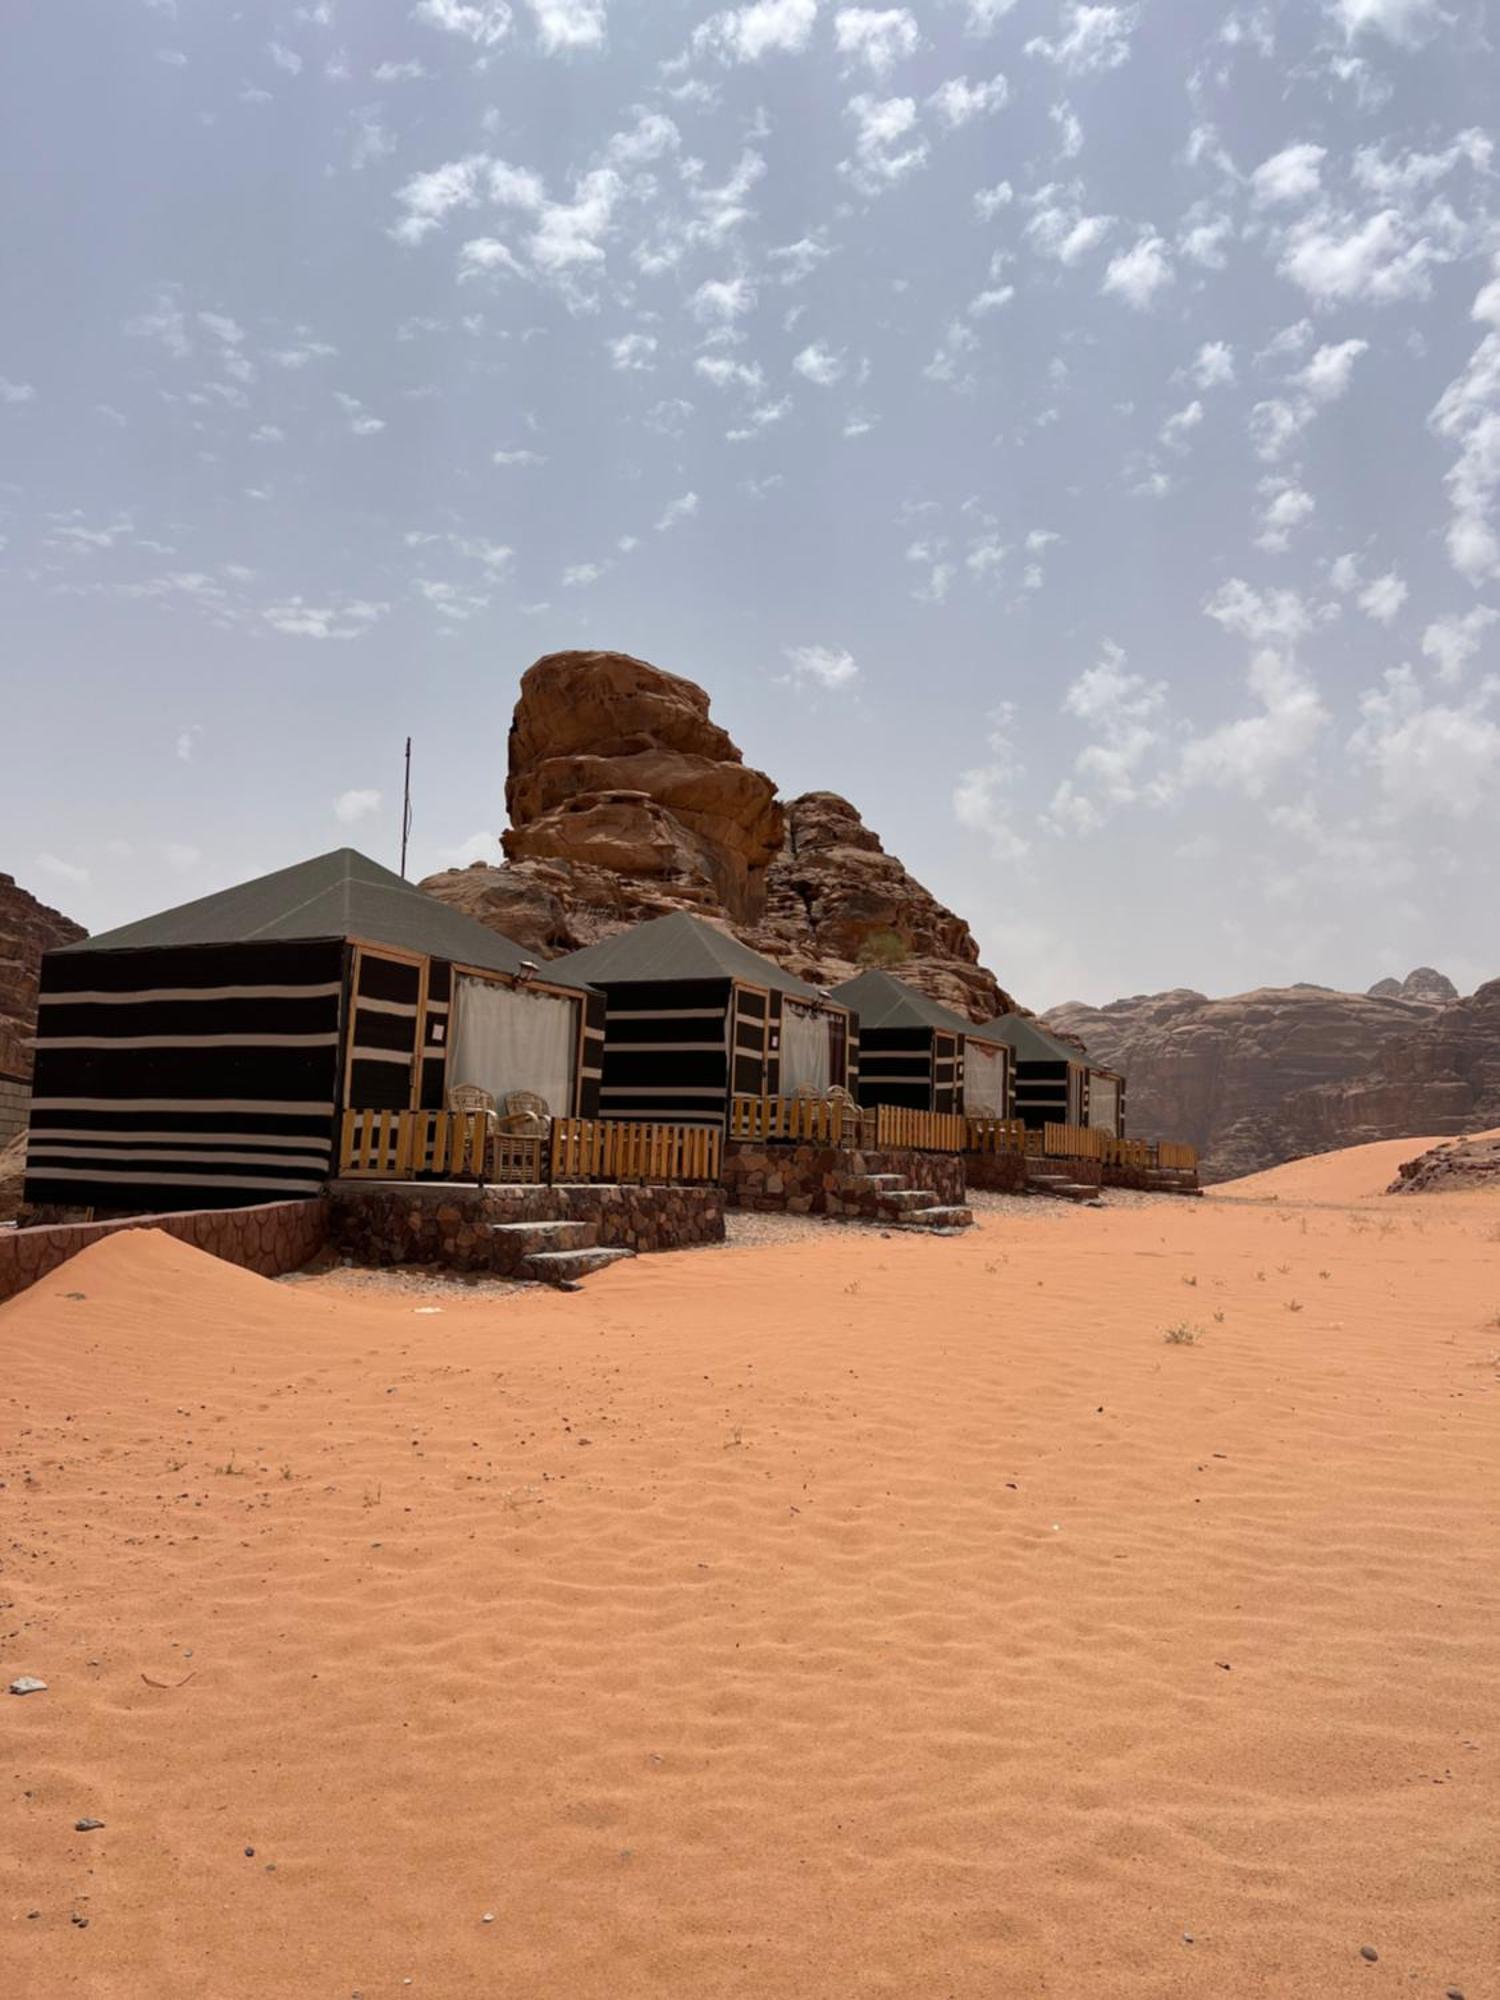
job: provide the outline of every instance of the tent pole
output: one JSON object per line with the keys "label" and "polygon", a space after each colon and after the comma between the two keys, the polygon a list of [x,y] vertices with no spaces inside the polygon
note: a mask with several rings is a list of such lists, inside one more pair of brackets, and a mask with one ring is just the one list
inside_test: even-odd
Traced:
{"label": "tent pole", "polygon": [[409,735],[405,743],[405,760],[401,838],[400,873],[402,878],[406,879],[408,841],[411,824],[410,778],[412,741]]}

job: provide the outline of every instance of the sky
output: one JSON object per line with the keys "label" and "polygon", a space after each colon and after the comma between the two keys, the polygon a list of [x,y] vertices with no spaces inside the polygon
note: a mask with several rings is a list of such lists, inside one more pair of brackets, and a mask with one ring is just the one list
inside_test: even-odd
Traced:
{"label": "sky", "polygon": [[920,880],[969,920],[1001,982],[1033,1007],[1190,985],[1215,994],[1305,979],[1353,989],[1431,962],[1465,989],[1500,973],[1500,64],[1481,0],[934,0],[905,8],[772,0],[722,9],[654,0],[53,0],[11,10],[0,102],[0,869],[96,930],[345,843],[396,864],[404,737],[414,737],[412,874],[499,855],[507,728],[520,674],[538,654],[577,645],[631,651],[708,688],[716,718],[784,793],[841,791]]}

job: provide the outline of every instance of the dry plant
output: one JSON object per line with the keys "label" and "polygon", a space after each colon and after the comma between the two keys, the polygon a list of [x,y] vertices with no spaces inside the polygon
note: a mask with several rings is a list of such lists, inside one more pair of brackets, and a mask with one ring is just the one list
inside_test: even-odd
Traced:
{"label": "dry plant", "polygon": [[1182,1346],[1196,1345],[1202,1336],[1201,1330],[1184,1322],[1179,1322],[1164,1330],[1163,1339],[1166,1344]]}

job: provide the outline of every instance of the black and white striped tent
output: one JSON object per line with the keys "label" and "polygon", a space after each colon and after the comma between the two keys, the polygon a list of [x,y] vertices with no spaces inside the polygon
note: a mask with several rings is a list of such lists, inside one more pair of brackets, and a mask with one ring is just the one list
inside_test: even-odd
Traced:
{"label": "black and white striped tent", "polygon": [[1052,1035],[1035,1020],[1012,1013],[984,1024],[976,1033],[1008,1044],[1013,1055],[1015,1082],[1015,1114],[1034,1130],[1050,1123],[1095,1127],[1120,1138],[1125,1132],[1125,1078],[1092,1063],[1083,1050]]}
{"label": "black and white striped tent", "polygon": [[596,1110],[604,1001],[552,967],[532,968],[519,947],[351,849],[342,849],[45,955],[42,965],[25,1192],[28,1201],[124,1212],[242,1204],[313,1192],[336,1170],[335,1140],[343,1109],[441,1108],[453,1083],[540,1091],[556,1113],[590,1115]]}
{"label": "black and white striped tent", "polygon": [[716,927],[685,912],[647,922],[553,962],[549,970],[602,990],[607,999],[600,1108],[604,1118],[722,1126],[732,1096],[790,1096],[797,1086],[853,1085],[858,1063],[857,1032],[848,1009]]}
{"label": "black and white striped tent", "polygon": [[1002,1117],[1010,1115],[1009,1050],[954,1011],[883,970],[871,969],[835,988],[833,997],[847,1004],[859,1017],[860,1051],[859,1101],[867,1106],[890,1105],[925,1111]]}

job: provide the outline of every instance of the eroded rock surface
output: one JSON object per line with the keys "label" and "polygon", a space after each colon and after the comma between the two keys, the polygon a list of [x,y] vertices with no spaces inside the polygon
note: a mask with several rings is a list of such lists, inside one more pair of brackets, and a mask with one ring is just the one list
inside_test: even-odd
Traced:
{"label": "eroded rock surface", "polygon": [[0,1073],[29,1078],[33,1064],[31,1041],[35,1026],[39,968],[43,952],[82,938],[88,934],[81,926],[19,887],[12,876],[0,873]]}
{"label": "eroded rock surface", "polygon": [[847,800],[827,791],[782,803],[769,776],[745,765],[737,745],[710,719],[708,697],[696,684],[627,656],[602,651],[544,655],[524,675],[510,735],[506,800],[512,824],[501,837],[505,858],[429,877],[421,886],[543,957],[559,955],[652,917],[683,909],[722,923],[756,949],[815,984],[836,985],[867,964],[883,965],[971,1018],[986,1019],[1014,1004],[980,961],[969,927],[909,876]]}

